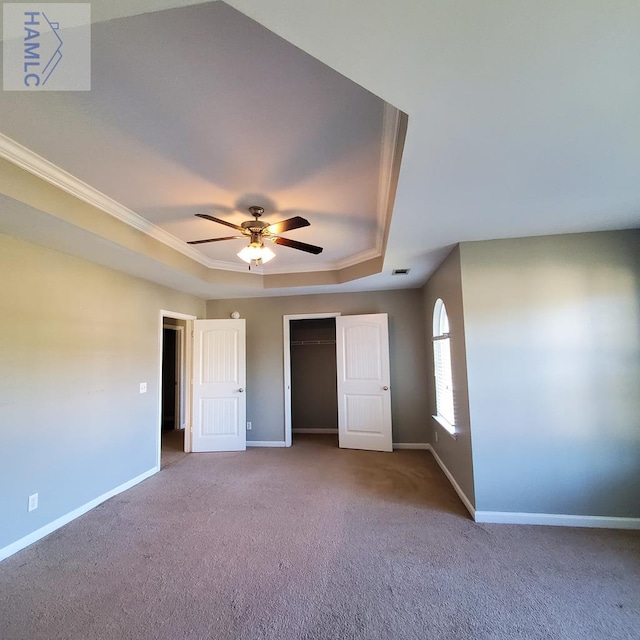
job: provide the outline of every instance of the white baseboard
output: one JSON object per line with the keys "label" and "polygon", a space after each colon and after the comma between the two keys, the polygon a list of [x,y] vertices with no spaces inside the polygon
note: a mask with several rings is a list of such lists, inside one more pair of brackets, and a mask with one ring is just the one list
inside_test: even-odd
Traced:
{"label": "white baseboard", "polygon": [[247,441],[246,444],[247,447],[266,447],[277,448],[286,446],[284,441]]}
{"label": "white baseboard", "polygon": [[431,445],[427,446],[476,523],[483,523],[556,526],[622,529],[640,530],[640,518],[635,518],[554,514],[512,512],[480,511],[475,509]]}
{"label": "white baseboard", "polygon": [[293,429],[292,432],[299,434],[332,434],[337,435],[339,430],[332,428],[309,428],[307,429]]}
{"label": "white baseboard", "polygon": [[554,514],[512,512],[480,511],[475,509],[431,445],[427,446],[476,523],[559,526],[640,530],[640,518],[635,518]]}
{"label": "white baseboard", "polygon": [[431,446],[427,443],[393,443],[393,450],[430,450]]}
{"label": "white baseboard", "polygon": [[427,445],[437,463],[445,474],[449,481],[474,520],[476,521],[476,512],[471,502],[456,481],[452,475],[431,445]]}
{"label": "white baseboard", "polygon": [[152,468],[140,475],[122,484],[66,514],[20,539],[0,549],[0,561],[5,559],[30,545],[89,511],[110,498],[132,487],[158,472],[160,468],[156,466]]}
{"label": "white baseboard", "polygon": [[475,511],[475,521],[481,523],[558,526],[621,529],[629,529],[640,530],[640,518],[593,516],[558,514],[482,511]]}

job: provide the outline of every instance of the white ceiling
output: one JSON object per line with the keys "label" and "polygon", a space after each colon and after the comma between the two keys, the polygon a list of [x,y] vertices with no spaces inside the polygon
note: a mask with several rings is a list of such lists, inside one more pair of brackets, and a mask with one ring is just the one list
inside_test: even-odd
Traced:
{"label": "white ceiling", "polygon": [[[640,5],[634,0],[542,0],[518,3],[436,0],[371,0],[365,4],[354,0],[232,0],[228,3],[345,76],[338,75],[220,3],[94,24],[92,91],[85,94],[0,94],[3,132],[183,240],[219,235],[215,225],[189,217],[217,204],[219,217],[246,219],[233,211],[263,197],[273,220],[302,212],[313,226],[286,235],[326,247],[323,259],[338,261],[372,246],[375,229],[384,100],[409,114],[409,125],[383,273],[346,284],[286,290],[252,291],[253,295],[419,286],[454,242],[640,226],[640,82]],[[96,1],[91,6],[95,21],[195,3],[176,0]],[[315,257],[278,247],[278,261],[283,268],[302,269]],[[232,242],[207,247],[208,256],[231,261],[240,247]],[[235,293],[208,285],[204,297],[230,297]],[[412,267],[411,275],[402,280],[388,275],[395,267]]]}

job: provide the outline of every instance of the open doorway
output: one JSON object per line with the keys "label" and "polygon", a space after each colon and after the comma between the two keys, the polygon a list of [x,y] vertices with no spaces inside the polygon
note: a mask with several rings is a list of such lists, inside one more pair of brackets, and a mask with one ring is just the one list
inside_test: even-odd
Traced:
{"label": "open doorway", "polygon": [[184,451],[185,407],[185,365],[183,356],[185,341],[186,320],[165,317],[163,323],[162,346],[161,420],[162,451]]}
{"label": "open doorway", "polygon": [[192,333],[194,316],[163,310],[160,314],[159,354],[160,358],[159,382],[158,467],[166,466],[170,459],[191,450],[190,430],[191,426],[190,375],[192,356]]}
{"label": "open doorway", "polygon": [[333,446],[338,446],[338,413],[336,347],[336,318],[340,313],[329,313],[289,316],[285,316],[285,389],[286,393],[285,406],[286,423],[285,430],[285,445],[290,446],[295,439],[300,437],[319,436]]}

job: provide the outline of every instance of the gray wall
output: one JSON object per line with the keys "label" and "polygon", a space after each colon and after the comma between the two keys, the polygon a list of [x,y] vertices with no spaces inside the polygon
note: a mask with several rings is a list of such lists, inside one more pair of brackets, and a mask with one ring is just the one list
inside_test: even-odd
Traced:
{"label": "gray wall", "polygon": [[247,420],[252,421],[253,430],[247,434],[250,440],[267,441],[284,441],[283,345],[283,315],[328,312],[340,312],[344,315],[376,313],[389,313],[393,442],[427,442],[428,428],[426,393],[425,333],[421,291],[414,289],[389,291],[208,301],[207,306],[207,318],[226,318],[236,309],[247,322]]}
{"label": "gray wall", "polygon": [[428,366],[429,416],[436,415],[433,350],[432,341],[433,313],[436,300],[441,297],[445,305],[450,324],[452,367],[456,424],[457,435],[455,439],[430,416],[430,443],[470,502],[474,504],[474,489],[471,436],[467,384],[465,334],[461,277],[460,252],[456,246],[430,278],[423,289],[426,344],[426,361]]}
{"label": "gray wall", "polygon": [[[0,467],[0,549],[156,466],[158,432],[159,312],[162,308],[204,317],[205,301],[74,258],[0,235],[0,449],[3,458]],[[28,495],[39,492],[39,509],[27,513]],[[139,394],[139,382],[148,382],[148,394]]]}
{"label": "gray wall", "polygon": [[584,515],[640,517],[640,259],[640,231],[626,231],[469,243],[460,245],[476,498],[478,510]]}

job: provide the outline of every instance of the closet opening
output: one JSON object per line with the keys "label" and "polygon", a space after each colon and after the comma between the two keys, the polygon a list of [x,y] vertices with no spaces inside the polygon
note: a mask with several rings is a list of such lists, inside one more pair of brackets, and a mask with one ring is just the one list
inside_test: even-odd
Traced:
{"label": "closet opening", "polygon": [[335,317],[290,320],[290,339],[289,346],[291,373],[291,423],[293,443],[300,438],[312,438],[322,441],[330,446],[338,446],[338,407],[337,384],[336,343],[336,324]]}

